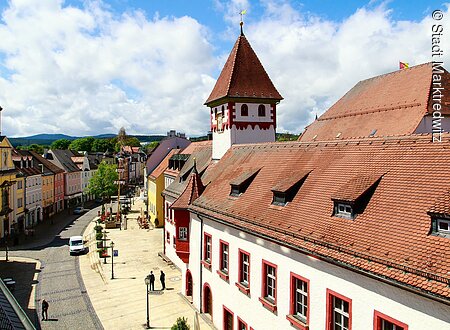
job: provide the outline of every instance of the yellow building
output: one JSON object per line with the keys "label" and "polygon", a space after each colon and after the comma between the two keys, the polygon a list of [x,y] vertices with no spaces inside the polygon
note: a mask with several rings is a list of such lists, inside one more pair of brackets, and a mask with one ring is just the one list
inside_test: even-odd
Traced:
{"label": "yellow building", "polygon": [[42,198],[43,216],[44,220],[48,218],[53,215],[55,211],[53,206],[55,201],[54,198],[54,173],[45,170],[42,174]]}
{"label": "yellow building", "polygon": [[148,177],[148,208],[150,220],[156,227],[162,227],[164,223],[164,211],[163,198],[161,194],[165,188],[164,177],[164,172],[168,166],[169,160],[173,155],[181,152],[181,149],[172,149],[169,153],[155,169]]}
{"label": "yellow building", "polygon": [[19,212],[24,212],[23,199],[23,178],[19,179],[22,184],[21,190],[22,205],[19,209],[17,205],[19,197],[17,193],[16,179],[16,173],[12,158],[12,146],[9,141],[5,136],[0,136],[0,199],[1,203],[0,208],[0,233],[2,240],[5,236],[5,234],[11,234],[11,228],[17,227],[16,222],[16,215]]}

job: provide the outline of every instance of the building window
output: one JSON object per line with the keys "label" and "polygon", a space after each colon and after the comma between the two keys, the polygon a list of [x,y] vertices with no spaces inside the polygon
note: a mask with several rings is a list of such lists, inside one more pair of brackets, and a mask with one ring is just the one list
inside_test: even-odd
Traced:
{"label": "building window", "polygon": [[250,275],[250,254],[244,251],[240,250],[239,251],[239,283],[247,287],[249,287]]}
{"label": "building window", "polygon": [[248,116],[248,108],[247,104],[243,104],[241,107],[241,116]]}
{"label": "building window", "polygon": [[328,289],[327,290],[327,330],[351,330],[351,299],[350,299]]}
{"label": "building window", "polygon": [[247,324],[241,319],[239,317],[237,318],[238,324],[238,328],[236,329],[241,330],[247,330],[248,328]]}
{"label": "building window", "polygon": [[20,198],[18,200],[18,206],[19,208],[23,206],[23,200],[24,199]]}
{"label": "building window", "polygon": [[228,274],[229,268],[229,244],[221,240],[220,243],[220,271],[224,272],[222,273]]}
{"label": "building window", "polygon": [[173,239],[173,248],[176,249],[176,238],[174,235],[172,239]]}
{"label": "building window", "polygon": [[265,117],[266,113],[265,114],[266,110],[265,112],[265,106],[261,104],[261,105],[258,106],[258,116],[261,117]]}
{"label": "building window", "polygon": [[179,230],[179,239],[182,240],[187,240],[188,236],[188,231],[187,227],[180,227]]}
{"label": "building window", "polygon": [[223,307],[223,329],[226,330],[234,330],[233,319],[234,321],[234,316],[232,312],[229,309],[224,306]]}
{"label": "building window", "polygon": [[437,226],[438,232],[449,233],[450,233],[450,220],[441,219],[437,219]]}
{"label": "building window", "polygon": [[166,232],[166,241],[169,245],[170,243],[170,233],[168,232]]}
{"label": "building window", "polygon": [[267,261],[263,260],[262,263],[262,292],[260,300],[264,306],[268,308],[272,311],[276,311],[276,292],[277,270],[277,266]]}
{"label": "building window", "polygon": [[377,311],[374,311],[374,330],[408,330],[408,325],[404,323],[394,319],[388,316]]}
{"label": "building window", "polygon": [[18,181],[18,185],[17,189],[22,189],[22,181]]}
{"label": "building window", "polygon": [[291,273],[290,299],[290,314],[287,318],[292,324],[301,329],[305,329],[309,319],[309,280],[306,279],[296,274]]}
{"label": "building window", "polygon": [[212,244],[212,236],[206,233],[204,233],[204,249],[203,258],[204,264],[205,264],[210,267],[211,263]]}
{"label": "building window", "polygon": [[340,217],[349,218],[349,219],[353,218],[353,212],[352,208],[349,204],[339,203],[335,203],[335,215]]}

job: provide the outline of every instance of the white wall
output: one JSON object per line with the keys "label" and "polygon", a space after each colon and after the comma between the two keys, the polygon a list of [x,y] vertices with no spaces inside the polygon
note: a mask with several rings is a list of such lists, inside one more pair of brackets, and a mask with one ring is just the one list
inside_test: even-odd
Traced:
{"label": "white wall", "polygon": [[214,131],[213,134],[212,149],[213,147],[212,154],[212,159],[220,159],[226,152],[231,146],[231,140],[232,142],[231,134],[231,130],[227,129],[223,130],[225,131],[220,132]]}
{"label": "white wall", "polygon": [[[206,281],[211,286],[213,301],[213,321],[217,328],[222,329],[223,319],[223,304],[234,313],[234,323],[237,324],[237,315],[256,330],[269,329],[293,329],[286,317],[289,312],[290,282],[290,271],[310,280],[310,329],[325,329],[326,311],[326,288],[352,299],[352,329],[373,329],[373,315],[376,310],[409,325],[409,330],[423,330],[425,324],[427,329],[448,329],[450,322],[450,306],[448,306],[345,269],[341,268],[267,241],[208,220],[204,220],[204,231],[212,235],[212,270],[202,269],[202,283],[200,283],[200,268],[201,250],[200,222],[196,216],[191,214],[190,260],[188,267],[193,277],[193,298],[195,307],[200,308],[200,291]],[[263,258],[268,261],[277,265],[277,310],[275,314],[263,307],[258,299],[261,295],[261,267]],[[234,283],[238,281],[238,248],[250,252],[250,297],[240,292]],[[229,283],[221,279],[217,273],[219,265],[219,239],[229,242]],[[183,295],[185,292],[185,273],[183,273]]]}
{"label": "white wall", "polygon": [[248,116],[241,116],[241,107],[244,103],[236,103],[235,106],[235,117],[234,121],[237,122],[272,122],[271,116],[272,110],[272,106],[269,104],[263,104],[265,107],[265,116],[263,117],[258,116],[258,108],[260,104],[261,103],[246,103],[248,107]]}

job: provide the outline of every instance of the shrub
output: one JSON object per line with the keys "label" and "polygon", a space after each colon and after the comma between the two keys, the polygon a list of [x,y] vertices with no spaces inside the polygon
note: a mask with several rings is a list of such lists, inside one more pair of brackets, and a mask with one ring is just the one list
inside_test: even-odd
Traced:
{"label": "shrub", "polygon": [[188,324],[187,323],[187,318],[183,317],[179,317],[176,322],[171,328],[171,330],[189,330],[190,328]]}
{"label": "shrub", "polygon": [[94,227],[94,229],[97,233],[102,231],[103,229],[103,227],[99,225],[98,225]]}
{"label": "shrub", "polygon": [[101,232],[97,232],[96,237],[97,240],[102,240],[103,236],[103,233]]}

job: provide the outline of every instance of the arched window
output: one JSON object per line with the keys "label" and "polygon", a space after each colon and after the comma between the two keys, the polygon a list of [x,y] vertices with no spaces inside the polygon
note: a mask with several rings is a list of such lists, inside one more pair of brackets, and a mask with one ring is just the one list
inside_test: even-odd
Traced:
{"label": "arched window", "polygon": [[260,106],[259,104],[258,111],[258,116],[261,117],[265,117],[265,106],[261,104]]}
{"label": "arched window", "polygon": [[247,104],[243,104],[241,107],[241,116],[248,116],[248,108]]}

